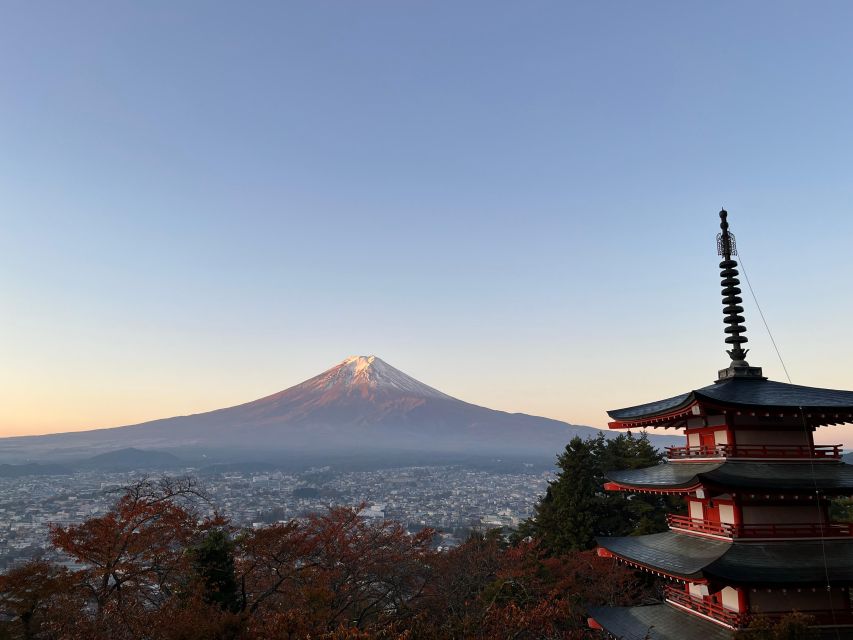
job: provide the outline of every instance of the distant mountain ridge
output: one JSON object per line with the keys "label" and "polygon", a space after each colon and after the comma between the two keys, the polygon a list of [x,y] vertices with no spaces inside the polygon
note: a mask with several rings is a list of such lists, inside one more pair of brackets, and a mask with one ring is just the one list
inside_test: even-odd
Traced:
{"label": "distant mountain ridge", "polygon": [[134,447],[130,447],[99,454],[81,462],[77,466],[86,469],[105,470],[127,470],[147,468],[154,469],[177,468],[184,464],[178,457],[168,452],[160,451],[141,450]]}
{"label": "distant mountain ridge", "polygon": [[49,463],[43,464],[30,462],[22,464],[0,464],[0,477],[46,476],[71,475],[79,471],[124,471],[144,469],[158,470],[175,469],[186,466],[185,462],[170,453],[159,451],[146,451],[133,448],[126,448],[96,455],[79,461],[72,465]]}
{"label": "distant mountain ridge", "polygon": [[493,410],[459,400],[425,384],[371,355],[353,356],[307,381],[272,395],[240,405],[198,414],[157,420],[135,425],[81,432],[0,439],[0,460],[82,458],[118,449],[134,448],[172,451],[199,448],[238,451],[337,453],[391,451],[421,451],[487,454],[556,455],[574,435],[595,436],[600,430],[542,417]]}
{"label": "distant mountain ridge", "polygon": [[49,464],[27,463],[25,464],[0,464],[0,478],[16,478],[28,476],[56,476],[54,475],[68,476],[73,475],[74,471],[66,466],[57,464]]}

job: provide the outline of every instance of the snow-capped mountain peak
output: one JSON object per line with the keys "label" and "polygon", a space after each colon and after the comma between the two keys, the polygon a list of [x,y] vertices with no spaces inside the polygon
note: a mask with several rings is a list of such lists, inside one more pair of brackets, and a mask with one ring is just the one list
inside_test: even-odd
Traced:
{"label": "snow-capped mountain peak", "polygon": [[291,456],[298,452],[349,454],[410,451],[423,452],[543,454],[550,456],[561,450],[573,435],[591,435],[599,432],[589,427],[580,427],[541,417],[497,411],[455,399],[419,381],[373,355],[351,356],[324,372],[290,388],[250,402],[208,412],[163,419],[125,427],[36,437],[0,439],[0,459],[55,455],[58,450],[69,457],[130,447],[160,449],[197,447],[231,454],[238,450]]}
{"label": "snow-capped mountain peak", "polygon": [[393,391],[425,397],[435,398],[452,399],[451,397],[417,380],[388,364],[381,359],[374,355],[355,355],[347,358],[337,365],[320,376],[326,388],[342,384],[346,386],[377,391]]}

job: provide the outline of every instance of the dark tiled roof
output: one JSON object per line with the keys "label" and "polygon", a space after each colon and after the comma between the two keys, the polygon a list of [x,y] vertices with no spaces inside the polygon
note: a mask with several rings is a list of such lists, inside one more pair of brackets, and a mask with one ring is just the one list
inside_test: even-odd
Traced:
{"label": "dark tiled roof", "polygon": [[608,415],[616,420],[627,420],[665,413],[690,403],[693,392],[689,392],[670,398],[654,402],[621,409],[607,411]]}
{"label": "dark tiled roof", "polygon": [[853,540],[754,542],[727,542],[669,531],[645,536],[598,538],[600,546],[623,558],[669,574],[691,579],[712,577],[728,582],[759,585],[764,584],[824,584],[828,578],[833,584],[853,583]]}
{"label": "dark tiled roof", "polygon": [[646,638],[650,640],[732,640],[732,631],[666,604],[658,604],[635,607],[597,607],[589,610],[589,615],[597,622],[612,636],[621,640],[640,640]]}
{"label": "dark tiled roof", "polygon": [[607,472],[607,479],[621,484],[639,488],[684,488],[693,486],[699,483],[701,475],[721,467],[725,463],[667,463],[643,468]]}
{"label": "dark tiled roof", "polygon": [[730,550],[717,560],[708,565],[702,573],[743,584],[765,585],[770,584],[801,584],[826,585],[827,578],[832,584],[853,583],[853,540],[829,540],[825,541],[792,541],[733,544]]}
{"label": "dark tiled roof", "polygon": [[764,379],[733,378],[664,400],[607,412],[615,420],[633,420],[667,413],[684,406],[688,406],[694,400],[704,401],[730,406],[796,409],[802,407],[806,410],[822,410],[848,413],[853,412],[853,391],[837,390],[809,387],[772,381]]}
{"label": "dark tiled roof", "polygon": [[752,406],[783,407],[795,409],[799,407],[821,409],[853,410],[853,391],[826,389],[783,383],[769,380],[732,379],[707,386],[694,392],[697,396],[728,404]]}
{"label": "dark tiled roof", "polygon": [[842,463],[831,463],[823,462],[813,465],[806,463],[767,463],[745,462],[726,462],[710,472],[700,474],[703,481],[725,487],[744,489],[812,490],[817,489],[831,493],[845,494],[853,490],[853,465]]}
{"label": "dark tiled roof", "polygon": [[818,489],[831,493],[845,494],[853,491],[853,465],[823,462],[813,465],[805,463],[766,463],[728,461],[721,463],[669,463],[641,469],[614,471],[607,473],[608,480],[639,489],[674,489],[691,487],[699,483],[735,489],[806,490]]}
{"label": "dark tiled roof", "polygon": [[684,577],[701,577],[701,570],[722,556],[731,547],[733,543],[702,537],[679,534],[672,531],[642,536],[610,537],[596,538],[599,545],[617,555],[640,564],[671,574]]}

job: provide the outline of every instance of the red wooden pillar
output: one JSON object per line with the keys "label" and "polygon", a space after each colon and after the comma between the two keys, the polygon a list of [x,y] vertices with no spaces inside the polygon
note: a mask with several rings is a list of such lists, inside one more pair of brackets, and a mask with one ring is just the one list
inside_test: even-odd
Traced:
{"label": "red wooden pillar", "polygon": [[734,524],[736,529],[740,529],[743,523],[742,503],[741,498],[738,494],[732,493],[733,504],[733,508]]}

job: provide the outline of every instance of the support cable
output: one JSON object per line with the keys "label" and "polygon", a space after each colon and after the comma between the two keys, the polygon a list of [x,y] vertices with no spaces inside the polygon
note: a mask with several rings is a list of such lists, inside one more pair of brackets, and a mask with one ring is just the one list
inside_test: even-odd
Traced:
{"label": "support cable", "polygon": [[752,298],[755,304],[781,365],[785,374],[788,383],[792,384],[791,378],[782,356],[759,303],[750,281],[744,264],[742,252],[738,254],[739,260],[739,264],[744,276]]}
{"label": "support cable", "polygon": [[[837,640],[842,640],[839,629],[832,594],[829,571],[824,526],[824,521],[828,526],[828,520],[825,520],[821,506],[820,493],[815,472],[814,461],[814,450],[811,449],[809,459],[810,467],[818,514],[818,521],[821,526],[819,537],[821,546],[824,574],[830,612]],[[739,265],[742,271],[751,295],[782,367],[789,384],[793,384],[783,358],[768,324],[749,279],[744,263],[742,251],[739,256]],[[806,439],[813,442],[807,422],[803,406],[798,406],[804,434]]]}

